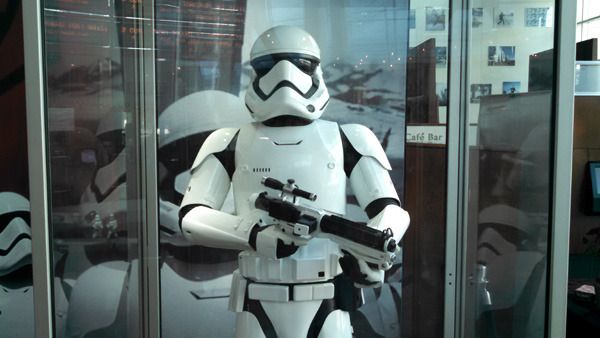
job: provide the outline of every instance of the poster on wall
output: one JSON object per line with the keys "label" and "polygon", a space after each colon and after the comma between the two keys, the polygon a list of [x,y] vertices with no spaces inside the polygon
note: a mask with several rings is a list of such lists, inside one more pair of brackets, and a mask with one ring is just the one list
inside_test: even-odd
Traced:
{"label": "poster on wall", "polygon": [[446,27],[446,9],[437,7],[426,7],[426,31],[444,31]]}
{"label": "poster on wall", "polygon": [[483,23],[483,8],[479,7],[481,8],[472,8],[472,17],[471,15],[472,21],[472,28],[476,28],[480,27]]}
{"label": "poster on wall", "polygon": [[521,82],[519,81],[504,81],[503,84],[503,94],[515,94],[520,92],[521,88]]}
{"label": "poster on wall", "polygon": [[494,26],[497,27],[509,27],[513,26],[515,18],[515,13],[514,9],[513,9],[494,8]]}
{"label": "poster on wall", "polygon": [[447,47],[436,47],[436,65],[441,67],[446,66],[447,62]]}
{"label": "poster on wall", "polygon": [[514,46],[488,46],[488,66],[515,66],[516,47]]}
{"label": "poster on wall", "polygon": [[470,102],[473,103],[479,103],[481,97],[491,95],[492,91],[492,84],[471,84],[470,89]]}
{"label": "poster on wall", "polygon": [[447,84],[445,83],[436,83],[436,93],[438,101],[438,105],[441,107],[446,107],[448,104],[448,95]]}
{"label": "poster on wall", "polygon": [[549,8],[547,7],[545,8],[525,8],[525,27],[550,27],[549,12]]}

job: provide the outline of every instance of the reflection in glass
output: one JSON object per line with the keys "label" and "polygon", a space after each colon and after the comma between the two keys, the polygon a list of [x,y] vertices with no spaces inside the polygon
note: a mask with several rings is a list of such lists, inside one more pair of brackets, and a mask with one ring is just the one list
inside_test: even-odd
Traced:
{"label": "reflection in glass", "polygon": [[[470,29],[469,83],[473,91],[468,109],[469,129],[468,159],[468,186],[467,271],[465,326],[465,337],[544,337],[546,280],[549,223],[552,101],[554,32],[552,26],[554,1],[536,1],[535,4],[513,4],[503,7],[504,13],[513,13],[514,20],[511,25],[483,21],[479,27]],[[484,11],[498,11],[487,3],[476,1],[473,6],[482,7]]]}
{"label": "reflection in glass", "polygon": [[142,221],[144,197],[139,194],[140,167],[137,157],[138,131],[133,129],[140,114],[137,101],[142,90],[136,80],[136,49],[141,36],[141,22],[137,17],[137,2],[120,0],[110,1],[84,1],[46,0],[43,15],[45,43],[45,59],[47,103],[50,186],[51,200],[51,229],[54,271],[54,316],[57,337],[139,337],[138,246],[137,242],[138,230]]}

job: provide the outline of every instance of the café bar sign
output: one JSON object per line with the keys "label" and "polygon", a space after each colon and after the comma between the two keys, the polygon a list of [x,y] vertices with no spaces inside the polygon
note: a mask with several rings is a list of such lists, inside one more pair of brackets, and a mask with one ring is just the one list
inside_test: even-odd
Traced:
{"label": "caf\u00e9 bar sign", "polygon": [[409,143],[434,144],[446,145],[446,125],[407,125],[406,142]]}

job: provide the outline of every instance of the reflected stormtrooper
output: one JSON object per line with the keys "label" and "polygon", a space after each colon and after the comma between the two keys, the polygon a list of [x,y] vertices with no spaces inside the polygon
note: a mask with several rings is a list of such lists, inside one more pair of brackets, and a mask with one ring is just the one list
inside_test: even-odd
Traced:
{"label": "reflected stormtrooper", "polygon": [[[255,207],[256,196],[264,191],[275,196],[278,192],[261,184],[265,175],[283,181],[290,180],[287,187],[300,187],[319,196],[314,201],[302,201],[304,205],[336,215],[344,215],[346,208],[346,185],[350,184],[360,205],[371,219],[365,226],[383,231],[389,229],[395,241],[401,240],[409,224],[409,214],[402,209],[388,172],[392,168],[375,135],[366,127],[359,125],[342,125],[319,119],[330,101],[320,66],[320,50],[312,36],[297,27],[277,26],[262,33],[252,47],[250,58],[254,73],[245,98],[246,107],[255,121],[240,128],[226,128],[215,131],[202,146],[191,168],[191,177],[181,205],[179,214],[183,233],[192,242],[206,246],[242,250],[238,258],[239,269],[234,273],[229,308],[236,313],[236,337],[352,337],[352,329],[348,312],[355,306],[356,294],[345,292],[354,286],[373,287],[382,285],[385,267],[375,265],[350,249],[342,251],[334,240],[317,236],[299,236],[282,230],[282,221]],[[232,214],[219,211],[230,188],[233,192],[236,212]]]}
{"label": "reflected stormtrooper", "polygon": [[[161,300],[161,326],[164,337],[230,337],[233,333],[230,323],[234,322],[234,316],[226,310],[232,273],[236,266],[236,253],[231,251],[199,247],[191,248],[190,243],[180,233],[177,212],[190,176],[188,170],[198,148],[218,126],[237,126],[250,121],[239,98],[232,94],[216,90],[202,90],[178,99],[167,107],[159,116],[158,123],[160,127],[158,144],[159,166],[160,257],[161,293],[168,296]],[[70,293],[70,305],[66,322],[65,337],[111,336],[116,332],[127,332],[129,336],[138,336],[137,325],[131,322],[136,320],[138,296],[136,288],[130,287],[138,284],[139,260],[127,261],[127,252],[115,236],[120,234],[114,230],[125,230],[125,224],[120,222],[117,227],[108,227],[111,219],[122,220],[119,216],[126,214],[127,202],[126,198],[127,182],[117,180],[126,173],[126,153],[124,143],[118,142],[124,134],[125,114],[113,113],[102,120],[98,128],[98,133],[101,145],[109,149],[102,149],[98,169],[82,198],[81,212],[86,216],[88,230],[93,230],[95,237],[108,237],[112,240],[92,242],[79,259],[88,261],[85,271],[82,263],[78,263],[77,268],[83,271],[77,278]],[[198,313],[208,313],[197,320],[190,321],[181,316],[181,312]],[[220,326],[204,336],[198,333],[200,329],[216,322]],[[223,210],[233,211],[233,202],[226,201]],[[97,199],[94,190],[104,192],[105,200]],[[107,252],[97,248],[108,247],[115,255],[102,255]],[[197,254],[192,261],[187,254],[186,248]],[[105,188],[113,186],[112,193]]]}
{"label": "reflected stormtrooper", "polygon": [[105,238],[118,237],[118,232],[124,232],[126,228],[126,213],[122,206],[127,199],[126,179],[127,163],[127,154],[125,150],[125,127],[127,119],[126,112],[118,111],[107,115],[100,122],[96,131],[96,137],[99,144],[97,155],[87,155],[88,161],[97,162],[97,167],[92,176],[90,184],[85,189],[80,200],[80,213],[83,219],[82,225],[91,228],[93,238]]}
{"label": "reflected stormtrooper", "polygon": [[[31,260],[31,248],[30,204],[28,199],[18,193],[7,191],[0,191],[0,327],[5,333],[8,328],[12,337],[34,337],[34,315],[33,286]],[[53,289],[54,291],[55,329],[58,337],[62,337],[65,325],[65,315],[69,306],[65,290],[70,287],[69,283],[55,270]],[[60,257],[60,252],[54,254]]]}

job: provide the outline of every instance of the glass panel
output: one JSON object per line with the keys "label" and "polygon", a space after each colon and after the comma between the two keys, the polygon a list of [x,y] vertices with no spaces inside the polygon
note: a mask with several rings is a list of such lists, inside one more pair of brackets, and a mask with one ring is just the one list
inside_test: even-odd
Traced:
{"label": "glass panel", "polygon": [[[158,0],[155,4],[156,28],[157,109],[159,132],[159,182],[161,237],[161,301],[163,337],[185,337],[209,330],[211,337],[232,337],[235,329],[235,314],[227,309],[233,271],[238,267],[238,251],[192,245],[181,234],[178,211],[190,179],[190,169],[199,149],[214,130],[225,127],[239,127],[252,121],[243,101],[254,72],[248,60],[252,44],[263,31],[275,25],[293,25],[306,29],[320,45],[323,77],[331,98],[322,118],[342,124],[359,123],[368,126],[379,139],[391,163],[391,178],[405,208],[415,207],[422,201],[404,202],[404,181],[406,88],[409,20],[408,1],[383,1],[367,5],[360,1],[336,2],[241,0],[219,2]],[[400,325],[403,287],[403,259],[398,259],[396,265],[389,270],[382,288],[364,290],[366,304],[349,315],[357,337],[399,337],[405,328]],[[429,59],[412,63],[425,62],[424,70],[433,76],[414,95],[430,104],[426,109],[420,104],[413,106],[414,122],[426,122],[437,128],[439,113],[435,82],[445,83],[445,77],[436,78],[435,72],[446,74],[446,50],[429,51]],[[435,169],[441,183],[445,174],[445,130],[432,133],[440,138],[432,148],[440,161]],[[432,37],[440,37],[440,46],[447,46],[447,10],[443,10],[443,22],[431,22],[432,32],[422,33],[422,41]],[[369,220],[351,191],[347,191],[345,216],[356,221]],[[230,192],[220,210],[235,214],[237,210]],[[429,268],[437,270],[443,262],[443,246]],[[434,322],[442,317],[443,296],[436,302]],[[419,9],[419,29],[424,30],[425,7]],[[412,249],[413,270],[423,249]],[[443,276],[435,275],[428,283],[441,285]],[[412,293],[417,297],[431,292],[423,289]],[[435,225],[443,228],[444,221],[442,216]],[[421,221],[417,218],[411,227],[418,228]],[[422,74],[415,70],[412,76],[416,79]],[[419,116],[431,117],[426,121],[419,121]],[[256,173],[256,181],[265,175]],[[428,147],[430,142],[415,147]],[[440,323],[436,332],[442,332]]]}
{"label": "glass panel", "polygon": [[[161,280],[161,323],[162,337],[196,337],[201,332],[210,332],[207,337],[234,337],[235,314],[227,309],[232,273],[237,267],[237,251],[193,246],[182,236],[179,223],[178,209],[190,177],[189,170],[199,149],[211,132],[218,128],[235,126],[250,120],[250,116],[243,111],[243,103],[238,97],[244,70],[242,64],[242,44],[244,40],[244,24],[246,16],[246,1],[185,1],[155,0],[157,105],[159,136],[158,164],[159,170]],[[233,212],[233,201],[229,201],[225,209]]]}
{"label": "glass panel", "polygon": [[[411,19],[407,71],[407,115],[406,176],[406,208],[411,216],[411,225],[403,242],[404,246],[403,265],[403,282],[402,337],[442,337],[444,321],[444,298],[446,245],[446,199],[447,151],[446,124],[448,114],[458,113],[448,111],[448,81],[450,16],[449,11],[450,2],[445,0],[430,0],[428,1],[410,1],[410,15]],[[477,26],[479,21],[474,21],[472,25]]]}
{"label": "glass panel", "polygon": [[52,238],[54,273],[54,309],[56,337],[139,337],[138,240],[138,230],[143,221],[145,197],[140,195],[141,160],[139,156],[139,95],[144,91],[137,77],[138,61],[137,56],[141,32],[140,18],[136,17],[138,1],[119,0],[111,1],[89,1],[49,0],[44,2],[43,19],[44,23],[48,134]]}
{"label": "glass panel", "polygon": [[0,21],[2,25],[0,32],[0,102],[2,123],[0,122],[0,281],[0,332],[7,337],[34,337],[32,269],[31,264],[31,240],[28,174],[28,159],[25,97],[22,12],[20,1],[0,1]]}
{"label": "glass panel", "polygon": [[472,28],[469,35],[468,76],[470,88],[468,115],[470,126],[468,133],[468,180],[467,267],[465,299],[465,337],[545,337],[546,288],[551,176],[551,137],[554,42],[553,13],[556,2],[545,0],[522,3],[502,1],[474,1],[472,6],[483,8],[483,22],[479,28]]}

